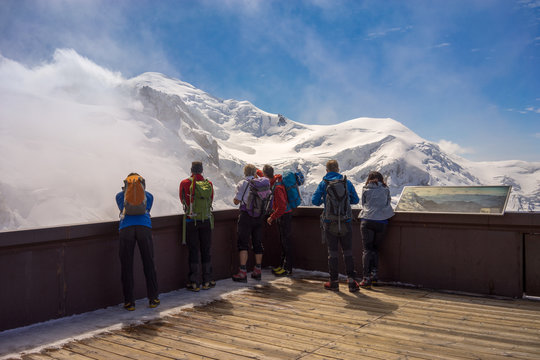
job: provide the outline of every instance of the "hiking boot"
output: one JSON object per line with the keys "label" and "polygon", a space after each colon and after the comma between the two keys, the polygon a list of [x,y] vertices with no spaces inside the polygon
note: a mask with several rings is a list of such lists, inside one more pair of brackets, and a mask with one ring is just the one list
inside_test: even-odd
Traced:
{"label": "hiking boot", "polygon": [[291,275],[293,273],[287,270],[282,268],[280,271],[274,273],[275,276],[278,277],[287,277]]}
{"label": "hiking boot", "polygon": [[155,308],[160,305],[160,300],[156,298],[157,299],[153,299],[149,301],[149,307],[151,308]]}
{"label": "hiking boot", "polygon": [[349,279],[348,284],[349,292],[353,293],[359,291],[359,285],[357,281],[353,279]]}
{"label": "hiking boot", "polygon": [[254,267],[250,277],[256,280],[261,280],[261,276],[262,276],[260,268]]}
{"label": "hiking boot", "polygon": [[198,284],[194,282],[193,283],[189,283],[186,285],[186,289],[191,291],[196,292],[200,291],[200,288]]}
{"label": "hiking boot", "polygon": [[276,273],[281,271],[283,270],[282,266],[278,266],[274,268],[271,269],[273,270],[271,270],[273,274],[277,274]]}
{"label": "hiking boot", "polygon": [[365,278],[365,276],[360,283],[359,282],[359,286],[362,288],[369,289],[371,288],[371,280],[369,278]]}
{"label": "hiking boot", "polygon": [[329,281],[324,284],[324,287],[325,289],[337,292],[339,292],[339,283],[336,279],[335,281]]}
{"label": "hiking boot", "polygon": [[202,288],[203,290],[207,290],[216,286],[216,282],[213,280],[211,280],[211,281],[203,283],[202,286]]}
{"label": "hiking boot", "polygon": [[134,311],[135,309],[135,303],[131,302],[127,302],[129,303],[124,303],[123,308],[128,311]]}
{"label": "hiking boot", "polygon": [[236,282],[241,282],[246,283],[247,281],[247,273],[245,270],[239,269],[239,272],[236,274],[232,276],[232,280]]}

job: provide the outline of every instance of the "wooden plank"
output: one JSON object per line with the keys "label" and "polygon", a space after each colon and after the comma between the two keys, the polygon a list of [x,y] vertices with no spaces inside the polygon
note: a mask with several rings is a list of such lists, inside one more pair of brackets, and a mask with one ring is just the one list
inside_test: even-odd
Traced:
{"label": "wooden plank", "polygon": [[[351,346],[363,345],[371,348],[380,350],[389,349],[395,349],[396,354],[404,354],[429,359],[478,359],[478,352],[473,354],[469,349],[465,349],[458,347],[454,348],[435,344],[431,344],[425,340],[420,342],[414,341],[409,337],[402,338],[384,335],[375,335],[363,332],[362,333],[347,336],[340,340],[339,344]],[[486,352],[484,357],[494,360],[500,360],[507,359],[506,355],[501,355],[501,352],[495,351]]]}
{"label": "wooden plank", "polygon": [[477,306],[480,308],[491,308],[495,310],[500,308],[507,309],[512,308],[512,312],[519,313],[537,312],[540,308],[540,302],[521,299],[511,299],[503,298],[499,299],[477,296],[470,296],[437,292],[430,292],[431,293],[426,297],[444,303],[450,304],[454,302],[467,303],[473,306]]}
{"label": "wooden plank", "polygon": [[483,322],[472,321],[465,318],[461,320],[442,319],[429,314],[411,316],[406,314],[393,313],[386,316],[383,318],[414,324],[428,325],[436,328],[440,328],[444,329],[448,328],[468,334],[485,335],[491,337],[497,338],[501,340],[508,339],[519,341],[520,340],[534,341],[540,338],[540,332],[536,331],[522,330],[517,333],[516,331],[506,327],[493,324],[487,324]]}
{"label": "wooden plank", "polygon": [[351,309],[343,307],[327,305],[325,306],[305,304],[300,302],[290,303],[277,303],[271,300],[269,301],[263,298],[246,295],[235,302],[238,306],[243,305],[251,311],[259,311],[263,310],[273,312],[275,316],[284,316],[301,314],[307,318],[311,318],[330,323],[338,323],[356,326],[361,326],[371,320],[386,314],[385,312],[379,312],[370,314],[366,311],[358,309]]}
{"label": "wooden plank", "polygon": [[341,297],[337,295],[325,297],[324,300],[317,301],[317,299],[311,296],[291,294],[281,294],[278,292],[265,292],[261,290],[257,291],[249,292],[236,301],[249,301],[262,304],[272,304],[287,308],[287,306],[310,310],[316,310],[322,313],[331,313],[337,315],[346,315],[353,311],[359,312],[358,316],[361,316],[366,319],[385,314],[395,310],[399,308],[400,304],[384,302],[379,299],[374,299],[361,294],[354,296],[345,296]]}
{"label": "wooden plank", "polygon": [[254,334],[261,336],[268,336],[278,340],[280,339],[293,340],[302,343],[323,345],[327,343],[327,340],[321,340],[308,335],[299,334],[297,329],[292,327],[276,326],[271,326],[274,324],[259,322],[257,323],[251,320],[246,323],[245,319],[232,317],[227,318],[223,317],[220,318],[212,317],[205,313],[194,311],[190,312],[183,312],[174,316],[183,321],[191,321],[204,322],[210,324],[218,324],[237,330],[249,331]]}
{"label": "wooden plank", "polygon": [[248,352],[234,348],[221,346],[216,347],[211,343],[203,341],[200,338],[192,336],[184,336],[172,335],[166,331],[153,329],[146,326],[140,326],[135,330],[137,337],[160,345],[169,347],[189,353],[199,355],[210,358],[219,359],[236,359],[240,360],[247,359],[252,359],[257,358]]}
{"label": "wooden plank", "polygon": [[274,360],[279,358],[265,353],[259,349],[249,348],[244,346],[240,347],[233,343],[227,341],[223,341],[221,337],[204,336],[200,336],[186,332],[179,331],[166,326],[154,326],[148,323],[142,331],[148,332],[152,330],[156,332],[161,336],[178,341],[194,343],[213,349],[222,351],[228,354],[233,354],[232,359],[236,359],[237,354],[250,358]]}
{"label": "wooden plank", "polygon": [[337,343],[331,343],[327,346],[321,348],[314,352],[313,354],[329,358],[329,357],[346,360],[369,359],[395,360],[408,359],[425,359],[412,356],[405,357],[401,354],[397,354],[390,351],[383,351],[373,348],[368,345],[353,347],[348,346]]}
{"label": "wooden plank", "polygon": [[146,352],[133,347],[123,345],[111,340],[114,335],[112,333],[105,336],[101,336],[92,339],[91,345],[97,348],[103,349],[116,354],[120,355],[125,356],[132,359],[143,359],[148,358],[164,360],[167,359],[171,359],[168,357],[162,356]]}
{"label": "wooden plank", "polygon": [[400,314],[407,317],[416,318],[422,318],[426,316],[436,317],[438,319],[450,322],[456,321],[461,322],[471,322],[477,324],[482,324],[483,327],[489,327],[493,329],[505,329],[506,331],[513,332],[520,331],[518,332],[527,333],[536,336],[540,336],[540,321],[528,321],[527,318],[515,318],[509,319],[509,316],[503,317],[485,316],[485,315],[477,312],[464,310],[459,313],[450,313],[443,309],[426,309],[416,308],[408,305],[401,308],[393,314]]}
{"label": "wooden plank", "polygon": [[425,298],[414,300],[407,304],[409,306],[427,310],[440,310],[445,312],[458,314],[464,311],[481,314],[486,317],[499,318],[506,320],[511,320],[515,318],[522,318],[534,324],[540,322],[540,304],[536,309],[532,308],[531,310],[516,310],[516,308],[512,306],[504,307],[502,304],[508,303],[510,305],[514,304],[506,300],[499,300],[503,303],[496,306],[471,303],[465,296],[460,302],[457,298],[453,301],[442,301],[426,297]]}
{"label": "wooden plank", "polygon": [[130,359],[127,357],[115,354],[100,348],[96,348],[86,344],[86,342],[92,341],[88,339],[80,341],[72,342],[65,345],[65,348],[73,352],[75,352],[93,359],[98,359],[121,360]]}
{"label": "wooden plank", "polygon": [[179,333],[195,336],[213,341],[218,341],[236,347],[248,349],[255,352],[272,357],[279,358],[294,358],[302,353],[301,351],[292,349],[282,346],[282,344],[272,344],[267,342],[263,339],[257,338],[250,338],[247,332],[243,333],[244,337],[238,337],[221,329],[217,329],[213,331],[211,329],[198,327],[191,324],[185,324],[176,323],[174,324],[164,324],[171,329]]}
{"label": "wooden plank", "polygon": [[343,334],[350,331],[351,327],[343,326],[336,326],[325,324],[302,317],[301,315],[284,317],[276,317],[275,314],[269,316],[268,314],[260,312],[261,314],[251,311],[245,311],[241,309],[234,309],[234,311],[217,303],[211,303],[205,307],[202,311],[205,311],[209,313],[217,313],[236,316],[279,324],[284,324],[302,329],[310,330],[315,329],[319,332],[334,335],[339,334]]}
{"label": "wooden plank", "polygon": [[466,350],[469,354],[492,354],[504,356],[510,355],[516,357],[532,358],[536,357],[540,358],[540,344],[530,344],[525,345],[512,342],[506,343],[490,340],[474,338],[447,333],[443,334],[431,331],[427,329],[413,329],[403,326],[394,326],[377,323],[363,328],[358,331],[362,338],[365,334],[376,335],[388,339],[396,339],[407,340],[415,343],[442,346],[450,349],[454,348],[462,350]]}
{"label": "wooden plank", "polygon": [[281,318],[288,317],[296,317],[305,322],[311,322],[331,324],[333,326],[339,326],[348,330],[365,324],[366,320],[361,319],[357,320],[353,318],[348,314],[345,316],[334,316],[331,311],[323,312],[318,312],[315,308],[310,311],[301,312],[294,309],[294,307],[286,306],[281,306],[278,304],[261,303],[253,301],[245,300],[243,297],[231,304],[231,310],[237,312],[252,312],[262,314],[266,314],[274,319],[277,316]]}
{"label": "wooden plank", "polygon": [[211,323],[193,318],[189,322],[177,320],[186,320],[178,317],[177,316],[176,321],[171,321],[170,325],[175,328],[179,327],[184,327],[187,325],[194,328],[198,331],[205,331],[213,334],[215,333],[228,335],[234,337],[246,337],[254,339],[260,344],[265,344],[272,345],[279,344],[280,347],[303,352],[309,352],[316,348],[319,345],[308,342],[302,342],[295,339],[290,339],[287,334],[273,333],[269,331],[262,333],[256,331],[252,328],[236,329],[225,324],[215,323]]}
{"label": "wooden plank", "polygon": [[62,349],[51,349],[45,350],[45,354],[49,355],[51,358],[59,360],[67,360],[71,359],[76,360],[90,360],[91,358],[72,352],[69,351],[65,349],[61,348]]}
{"label": "wooden plank", "polygon": [[116,344],[124,346],[151,354],[151,358],[158,358],[158,356],[165,358],[178,359],[203,359],[206,357],[195,354],[191,354],[184,352],[180,352],[173,348],[166,346],[158,345],[152,342],[148,342],[140,337],[131,337],[127,332],[122,332],[120,335],[112,334],[107,337],[107,341],[113,342]]}

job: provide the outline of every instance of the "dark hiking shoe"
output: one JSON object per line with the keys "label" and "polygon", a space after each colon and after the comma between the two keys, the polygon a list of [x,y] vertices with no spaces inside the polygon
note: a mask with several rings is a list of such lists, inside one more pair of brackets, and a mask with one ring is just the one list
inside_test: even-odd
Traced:
{"label": "dark hiking shoe", "polygon": [[131,302],[127,302],[129,303],[124,303],[123,308],[128,311],[134,311],[135,309],[135,303]]}
{"label": "dark hiking shoe", "polygon": [[370,289],[371,287],[371,280],[368,278],[363,278],[359,285],[361,288]]}
{"label": "dark hiking shoe", "polygon": [[232,276],[232,280],[236,282],[241,282],[246,283],[247,281],[247,273],[245,270],[241,270],[241,268],[238,273]]}
{"label": "dark hiking shoe", "polygon": [[353,293],[359,291],[359,285],[357,281],[353,279],[349,279],[348,284],[349,292]]}
{"label": "dark hiking shoe", "polygon": [[160,305],[160,300],[156,298],[157,299],[153,299],[149,301],[149,307],[151,308],[155,308]]}
{"label": "dark hiking shoe", "polygon": [[261,270],[260,268],[254,267],[250,277],[256,280],[261,280],[262,275]]}
{"label": "dark hiking shoe", "polygon": [[207,290],[216,286],[216,282],[213,280],[211,280],[211,281],[203,283],[202,286],[202,288],[203,290]]}
{"label": "dark hiking shoe", "polygon": [[336,279],[336,281],[329,281],[324,284],[324,287],[325,289],[337,292],[339,291],[339,283]]}
{"label": "dark hiking shoe", "polygon": [[189,283],[186,285],[186,289],[191,291],[196,292],[200,291],[200,288],[198,284],[194,282],[193,283]]}

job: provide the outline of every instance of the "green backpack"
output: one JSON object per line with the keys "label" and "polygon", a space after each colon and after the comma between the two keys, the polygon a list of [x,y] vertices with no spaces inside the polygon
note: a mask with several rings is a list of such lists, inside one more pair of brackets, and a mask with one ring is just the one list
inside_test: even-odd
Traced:
{"label": "green backpack", "polygon": [[196,222],[197,221],[210,220],[211,228],[213,228],[212,199],[213,187],[208,179],[195,181],[193,177],[191,177],[191,182],[190,189],[191,199],[189,207],[184,201],[184,211],[182,244],[186,243],[185,237],[186,221],[186,217],[188,217]]}

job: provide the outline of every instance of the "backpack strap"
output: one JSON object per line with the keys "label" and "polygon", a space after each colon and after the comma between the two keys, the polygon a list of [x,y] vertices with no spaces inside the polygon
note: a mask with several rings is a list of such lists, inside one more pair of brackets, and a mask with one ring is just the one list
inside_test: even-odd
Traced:
{"label": "backpack strap", "polygon": [[245,194],[248,189],[251,185],[251,180],[245,179],[246,182],[247,180],[247,184],[242,195],[241,200],[242,205],[246,206],[247,205],[244,201]]}

